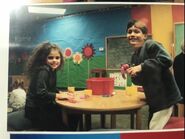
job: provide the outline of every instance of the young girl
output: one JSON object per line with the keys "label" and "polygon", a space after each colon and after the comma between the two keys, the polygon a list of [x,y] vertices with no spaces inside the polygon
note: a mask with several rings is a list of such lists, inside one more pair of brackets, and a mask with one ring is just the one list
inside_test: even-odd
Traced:
{"label": "young girl", "polygon": [[173,109],[173,105],[180,101],[182,99],[178,88],[173,76],[169,69],[172,65],[172,61],[169,55],[161,44],[153,40],[147,40],[147,28],[143,22],[135,20],[133,20],[128,23],[127,28],[127,38],[130,44],[135,50],[132,56],[131,63],[131,67],[126,70],[131,77],[132,81],[134,84],[143,86],[145,95],[146,96],[146,100],[149,106],[149,129],[162,129],[165,125],[169,119],[172,113]]}
{"label": "young girl", "polygon": [[59,48],[56,44],[48,43],[50,42],[46,42],[39,45],[34,49],[32,54],[28,62],[27,69],[28,74],[30,78],[30,83],[28,92],[26,100],[25,112],[25,116],[31,120],[33,122],[34,126],[39,127],[44,130],[47,131],[73,130],[75,130],[77,126],[78,122],[78,118],[76,116],[76,120],[74,120],[71,126],[74,128],[70,128],[70,126],[65,125],[63,121],[62,120],[61,107],[58,106],[55,101],[56,99],[60,99],[65,98],[70,99],[68,97],[63,95],[56,87],[56,71],[61,68],[63,67],[64,63],[63,56]]}

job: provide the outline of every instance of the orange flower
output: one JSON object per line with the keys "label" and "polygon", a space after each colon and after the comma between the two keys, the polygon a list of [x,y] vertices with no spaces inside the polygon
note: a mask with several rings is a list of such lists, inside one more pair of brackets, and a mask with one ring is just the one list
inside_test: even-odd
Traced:
{"label": "orange flower", "polygon": [[76,52],[73,56],[73,62],[79,64],[81,63],[83,59],[82,58],[82,54],[78,52]]}

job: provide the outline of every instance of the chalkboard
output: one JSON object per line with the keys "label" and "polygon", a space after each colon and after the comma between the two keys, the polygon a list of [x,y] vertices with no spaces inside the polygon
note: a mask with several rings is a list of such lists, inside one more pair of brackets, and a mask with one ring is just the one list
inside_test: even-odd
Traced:
{"label": "chalkboard", "polygon": [[175,23],[175,28],[174,26],[175,30],[174,28],[175,32],[175,39],[174,37],[175,41],[174,39],[175,43],[175,55],[179,55],[177,54],[181,53],[181,44],[184,39],[184,23]]}
{"label": "chalkboard", "polygon": [[105,41],[106,43],[106,68],[109,70],[113,70],[120,69],[120,66],[121,64],[130,63],[132,52],[133,54],[133,47],[129,46],[126,36],[114,36],[110,37],[106,37]]}

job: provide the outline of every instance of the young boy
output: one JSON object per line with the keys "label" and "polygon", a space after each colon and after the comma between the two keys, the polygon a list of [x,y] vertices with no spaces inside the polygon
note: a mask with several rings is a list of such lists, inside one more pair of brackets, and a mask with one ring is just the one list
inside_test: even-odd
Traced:
{"label": "young boy", "polygon": [[172,66],[172,61],[170,57],[161,44],[153,40],[147,40],[147,28],[145,24],[140,21],[132,20],[127,25],[127,38],[131,46],[134,47],[134,52],[131,59],[130,68],[126,69],[127,74],[131,76],[132,81],[134,84],[143,86],[147,102],[149,106],[149,129],[163,129],[163,128],[169,119],[172,113],[173,109],[173,105],[180,101],[181,97],[180,93],[173,76],[172,75],[169,68]]}

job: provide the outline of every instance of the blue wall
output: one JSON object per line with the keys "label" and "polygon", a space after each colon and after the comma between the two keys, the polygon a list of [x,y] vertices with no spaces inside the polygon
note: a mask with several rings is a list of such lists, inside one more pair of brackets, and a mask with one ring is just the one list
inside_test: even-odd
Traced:
{"label": "blue wall", "polygon": [[115,9],[104,11],[97,11],[79,15],[74,15],[61,18],[55,19],[50,20],[42,25],[40,29],[37,33],[39,34],[36,42],[39,43],[43,41],[48,40],[59,44],[64,50],[67,46],[72,48],[74,52],[79,51],[81,52],[81,48],[85,46],[84,45],[88,43],[92,43],[96,50],[96,55],[103,54],[99,52],[97,48],[102,47],[104,47],[105,43],[104,44],[105,37],[109,36],[118,35],[123,35],[124,31],[125,31],[127,22],[130,18],[130,9],[126,8],[123,9]]}

